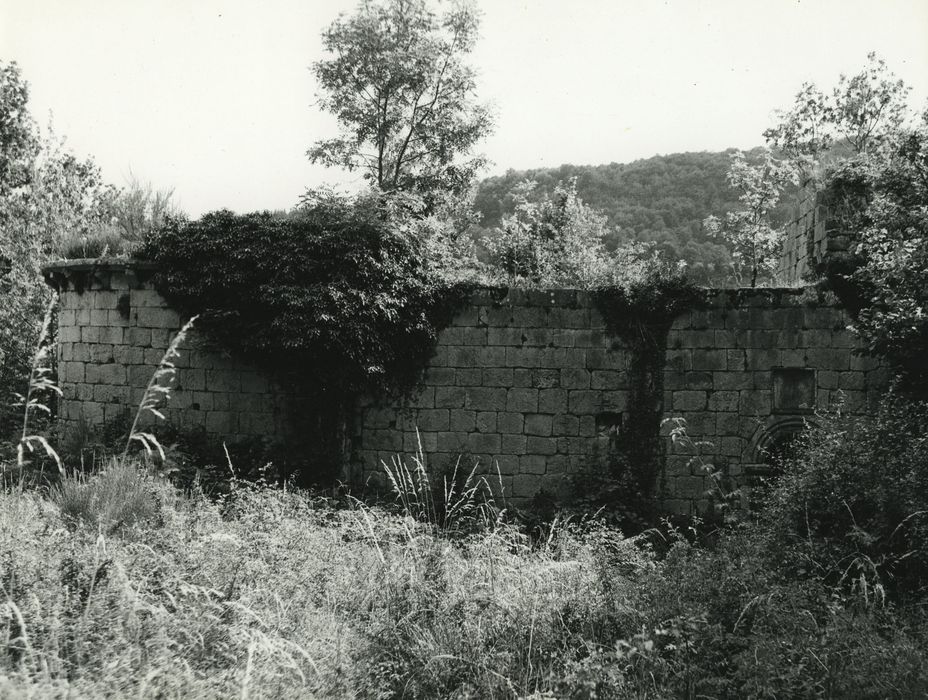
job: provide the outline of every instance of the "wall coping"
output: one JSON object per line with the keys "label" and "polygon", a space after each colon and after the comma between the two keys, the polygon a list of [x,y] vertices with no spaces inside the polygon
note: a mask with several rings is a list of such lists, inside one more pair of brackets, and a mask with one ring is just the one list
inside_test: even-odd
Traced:
{"label": "wall coping", "polygon": [[[121,277],[120,288],[142,288],[160,267],[156,262],[119,258],[87,258],[54,261],[43,266],[42,271],[47,283],[59,292],[71,289],[78,291],[111,289],[112,278]],[[706,308],[771,307],[794,306],[841,306],[837,298],[820,283],[796,287],[702,287],[703,303]],[[530,306],[572,308],[593,306],[592,291],[570,288],[531,289],[500,286],[484,286],[474,289],[469,303],[478,306]]]}

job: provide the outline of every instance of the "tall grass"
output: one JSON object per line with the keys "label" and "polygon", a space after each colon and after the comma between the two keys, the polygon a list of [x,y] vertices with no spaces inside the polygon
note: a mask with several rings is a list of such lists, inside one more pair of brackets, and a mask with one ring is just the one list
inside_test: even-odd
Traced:
{"label": "tall grass", "polygon": [[442,475],[440,489],[433,482],[434,474],[430,471],[417,430],[418,451],[411,456],[393,455],[390,464],[381,463],[396,500],[404,514],[420,522],[429,523],[445,534],[465,532],[490,525],[505,512],[505,497],[499,473],[495,490],[486,475],[478,475],[479,462],[468,472],[461,470],[461,457],[457,460],[451,473]]}

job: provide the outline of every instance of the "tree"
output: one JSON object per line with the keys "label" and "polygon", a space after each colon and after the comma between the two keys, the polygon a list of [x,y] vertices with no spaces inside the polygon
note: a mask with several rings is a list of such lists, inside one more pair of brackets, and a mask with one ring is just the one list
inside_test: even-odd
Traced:
{"label": "tree", "polygon": [[742,279],[746,271],[750,278],[750,287],[756,287],[759,278],[772,274],[779,254],[783,231],[771,225],[770,214],[777,205],[782,192],[787,185],[794,181],[794,170],[789,164],[775,159],[769,151],[764,153],[759,164],[750,164],[741,151],[733,153],[728,178],[729,185],[739,193],[738,198],[742,206],[740,210],[727,213],[724,222],[712,215],[703,222],[709,234],[725,239],[731,249],[736,278]]}
{"label": "tree", "polygon": [[791,160],[801,174],[803,185],[821,176],[822,166],[847,154],[875,154],[892,148],[893,135],[898,133],[907,112],[906,99],[910,89],[890,71],[884,61],[871,52],[866,66],[854,76],[841,75],[835,88],[828,96],[813,84],[804,83],[791,109],[778,112],[779,123],[763,132],[768,144]]}
{"label": "tree", "polygon": [[921,123],[896,135],[897,148],[880,161],[872,159],[864,175],[870,193],[865,212],[855,220],[860,224],[859,230],[850,232],[857,241],[857,255],[860,265],[850,275],[859,307],[856,311],[853,327],[872,354],[885,357],[896,372],[907,379],[904,387],[923,398],[928,398],[928,371],[924,360],[928,345],[928,110],[922,116]]}
{"label": "tree", "polygon": [[31,181],[32,167],[38,152],[38,141],[36,127],[28,111],[28,84],[22,79],[20,70],[16,62],[5,65],[0,64],[0,197],[7,197],[13,190],[26,185]]}
{"label": "tree", "polygon": [[575,286],[587,288],[614,282],[619,259],[629,261],[642,252],[636,245],[608,254],[604,244],[607,231],[606,217],[583,203],[578,195],[576,178],[572,178],[565,183],[559,182],[551,195],[533,196],[538,182],[526,180],[516,185],[510,194],[515,204],[514,214],[503,217],[500,228],[494,231],[485,243],[510,285],[525,283],[548,286]]}
{"label": "tree", "polygon": [[64,235],[87,235],[106,225],[110,218],[115,189],[104,184],[99,169],[91,159],[81,160],[65,149],[63,141],[50,132],[44,138],[28,113],[28,87],[15,64],[0,65],[0,289],[3,293],[3,302],[0,306],[0,435],[4,430],[4,419],[9,397],[13,391],[21,391],[27,376],[29,360],[41,327],[44,307],[51,296],[51,291],[41,278],[41,266],[57,255]]}
{"label": "tree", "polygon": [[317,142],[307,153],[311,161],[352,170],[362,169],[367,180],[382,191],[404,190],[425,193],[436,190],[464,193],[485,159],[471,154],[475,145],[491,129],[491,119],[487,108],[475,102],[475,73],[463,60],[476,43],[479,21],[474,7],[460,2],[439,17],[429,9],[427,0],[363,0],[356,14],[349,17],[341,15],[322,33],[323,45],[331,56],[314,64],[313,69],[321,87],[319,106],[335,115],[341,131],[338,137]]}

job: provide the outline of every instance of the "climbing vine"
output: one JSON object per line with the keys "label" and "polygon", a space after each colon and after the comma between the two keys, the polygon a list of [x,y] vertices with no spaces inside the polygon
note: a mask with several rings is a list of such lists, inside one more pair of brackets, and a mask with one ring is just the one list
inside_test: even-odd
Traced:
{"label": "climbing vine", "polygon": [[620,483],[624,503],[634,503],[635,516],[642,522],[649,522],[657,511],[656,502],[658,479],[662,466],[663,442],[659,433],[663,414],[663,380],[668,334],[675,319],[683,313],[697,306],[704,298],[701,292],[681,274],[656,271],[648,272],[642,279],[621,287],[601,288],[593,293],[594,304],[604,319],[607,332],[630,350],[629,376],[630,388],[626,422],[617,437],[610,465],[611,477]]}
{"label": "climbing vine", "polygon": [[427,265],[420,241],[375,200],[352,202],[333,197],[290,215],[211,213],[194,222],[173,221],[145,243],[142,256],[159,264],[153,284],[174,308],[187,315],[200,314],[198,326],[212,344],[269,372],[304,397],[299,412],[306,424],[302,430],[312,444],[322,479],[332,476],[344,449],[347,425],[356,397],[394,395],[409,391],[431,355],[439,330],[448,323],[469,291],[461,285],[449,286]]}

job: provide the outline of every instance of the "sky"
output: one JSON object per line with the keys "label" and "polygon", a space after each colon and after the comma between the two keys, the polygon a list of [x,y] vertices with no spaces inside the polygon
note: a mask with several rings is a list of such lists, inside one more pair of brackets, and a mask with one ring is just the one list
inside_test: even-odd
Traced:
{"label": "sky", "polygon": [[[928,99],[928,0],[477,0],[482,13],[481,40],[470,58],[479,75],[478,97],[494,106],[496,127],[480,148],[491,160],[488,176],[514,169],[623,162],[674,152],[749,148],[763,143],[762,134],[806,80],[830,89],[842,73],[857,73],[873,50],[912,88],[912,106],[921,109]],[[360,177],[310,164],[304,153],[315,140],[335,135],[335,120],[315,108],[316,85],[309,66],[323,56],[319,32],[341,12],[350,13],[357,5],[351,0],[0,0],[0,61],[17,60],[31,88],[31,112],[43,126],[51,121],[75,154],[94,157],[108,181],[122,186],[132,177],[174,191],[175,202],[191,216],[222,208],[244,211],[291,208],[306,188],[328,183],[356,186]]]}

